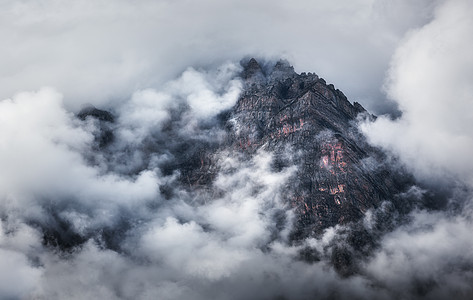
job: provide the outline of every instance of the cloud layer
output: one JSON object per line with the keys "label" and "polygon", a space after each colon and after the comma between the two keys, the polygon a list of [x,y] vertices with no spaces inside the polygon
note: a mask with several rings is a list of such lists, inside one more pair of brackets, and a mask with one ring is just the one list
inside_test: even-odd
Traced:
{"label": "cloud layer", "polygon": [[[447,297],[471,297],[471,239],[470,235],[472,211],[473,165],[468,158],[473,152],[473,119],[472,110],[473,56],[469,50],[473,44],[471,15],[473,7],[470,1],[448,1],[437,7],[434,19],[429,24],[408,34],[394,55],[386,85],[388,95],[398,103],[403,116],[395,121],[383,117],[372,123],[364,123],[360,127],[373,144],[380,146],[400,158],[401,162],[414,173],[419,180],[435,188],[448,191],[450,204],[445,213],[421,211],[412,214],[413,222],[406,227],[402,227],[385,237],[381,250],[368,265],[368,269],[376,274],[376,279],[390,283],[392,290],[401,291],[404,286],[414,288],[415,283],[420,283],[418,292],[423,296],[434,299],[443,299]],[[408,297],[399,291],[399,297]],[[394,272],[385,272],[386,268]]]}
{"label": "cloud layer", "polygon": [[473,43],[473,22],[469,16],[473,9],[472,5],[467,1],[449,1],[437,9],[434,21],[422,28],[409,34],[395,53],[386,85],[389,97],[396,100],[403,114],[399,120],[393,121],[383,118],[372,124],[367,124],[363,129],[373,143],[389,149],[399,156],[419,177],[440,180],[444,177],[453,177],[471,186],[473,185],[473,163],[467,158],[473,149],[473,114],[472,88],[473,68],[473,54],[468,50]]}
{"label": "cloud layer", "polygon": [[[77,0],[67,4],[48,0],[34,3],[7,1],[1,13],[0,36],[8,47],[1,48],[0,133],[0,298],[23,299],[314,299],[443,299],[447,296],[470,300],[473,261],[471,233],[473,166],[467,156],[473,152],[471,85],[473,58],[468,50],[472,44],[472,5],[467,1],[377,1],[359,0],[342,3],[265,1],[222,2],[205,0],[198,3],[189,1],[86,2]],[[321,236],[305,239],[296,244],[288,242],[294,213],[282,199],[285,184],[290,183],[297,169],[291,165],[277,171],[272,168],[272,154],[262,151],[250,158],[217,151],[218,171],[211,190],[194,190],[178,179],[182,161],[205,147],[212,147],[225,136],[218,115],[235,104],[241,90],[236,61],[244,55],[285,56],[295,63],[297,71],[315,71],[334,83],[350,97],[379,112],[393,111],[393,105],[383,100],[379,90],[396,46],[385,86],[389,96],[404,114],[397,121],[382,117],[360,127],[372,143],[385,149],[411,170],[426,187],[436,186],[450,201],[440,210],[416,209],[400,222],[389,202],[369,211],[359,224],[329,228]],[[85,103],[101,104],[111,109],[116,121],[105,125],[92,118],[79,119],[72,113]],[[342,278],[332,266],[334,256],[352,254],[357,273]],[[349,242],[355,230],[375,239],[376,247],[371,250],[354,250]],[[96,140],[104,125],[113,132],[114,142],[103,150]],[[429,191],[413,188],[408,196],[425,202]],[[303,253],[313,258],[310,262],[300,259]]]}
{"label": "cloud layer", "polygon": [[46,85],[55,87],[64,93],[67,108],[78,109],[81,103],[101,104],[126,100],[136,89],[155,88],[174,78],[188,67],[214,67],[228,60],[237,61],[247,55],[270,57],[286,57],[294,64],[298,72],[315,72],[337,85],[349,98],[362,103],[374,113],[392,112],[394,105],[385,100],[380,88],[392,54],[397,44],[407,30],[422,25],[432,17],[433,1],[417,1],[355,0],[328,4],[324,1],[254,1],[237,1],[223,2],[214,0],[192,1],[156,1],[142,0],[132,3],[122,0],[111,3],[106,1],[91,2],[80,0],[64,3],[52,0],[38,2],[4,1],[0,19],[0,38],[6,46],[0,50],[1,78],[0,98],[4,99],[19,91],[36,90]]}

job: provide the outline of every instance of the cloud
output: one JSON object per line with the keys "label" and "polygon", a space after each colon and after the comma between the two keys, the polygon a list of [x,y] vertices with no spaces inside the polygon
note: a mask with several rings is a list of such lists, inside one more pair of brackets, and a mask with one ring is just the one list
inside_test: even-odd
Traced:
{"label": "cloud", "polygon": [[88,164],[82,153],[90,152],[93,139],[92,134],[84,129],[74,115],[65,111],[62,105],[62,96],[48,87],[36,92],[20,93],[12,99],[7,99],[0,102],[0,118],[2,141],[0,160],[3,167],[0,172],[0,204],[2,211],[10,216],[45,223],[49,217],[48,209],[58,207],[65,210],[72,209],[72,213],[64,212],[63,216],[75,226],[80,226],[81,221],[91,218],[89,231],[96,224],[110,224],[116,217],[114,211],[119,208],[130,209],[147,201],[157,198],[159,181],[152,170],[144,171],[132,179],[113,173],[103,174],[100,169]]}
{"label": "cloud", "polygon": [[[16,299],[25,297],[38,285],[43,270],[32,264],[25,252],[28,253],[38,249],[38,232],[22,224],[10,227],[2,221],[0,225],[0,271],[0,297],[6,299]],[[9,230],[9,234],[5,234],[5,230]]]}
{"label": "cloud", "polygon": [[435,213],[419,212],[414,214],[413,223],[399,228],[385,237],[380,250],[372,260],[366,266],[368,273],[373,277],[375,282],[380,282],[397,297],[402,298],[416,296],[420,298],[437,299],[444,299],[452,295],[461,299],[469,299],[473,293],[470,283],[472,279],[471,265],[473,258],[470,251],[472,242],[470,237],[471,221],[463,217],[449,218],[442,213]]}
{"label": "cloud", "polygon": [[387,83],[388,95],[398,103],[403,115],[399,120],[392,121],[386,118],[379,118],[376,122],[363,124],[362,129],[372,142],[387,149],[400,156],[406,165],[420,178],[424,178],[442,180],[446,175],[471,186],[473,182],[473,165],[467,157],[473,150],[473,116],[471,112],[473,108],[472,98],[473,56],[468,50],[473,43],[472,34],[472,21],[469,17],[473,7],[468,1],[448,1],[438,8],[433,21],[420,29],[409,33],[394,55]]}
{"label": "cloud", "polygon": [[[80,121],[64,109],[61,95],[50,88],[36,92],[23,93],[2,102],[3,160],[17,166],[24,161],[32,163],[27,171],[12,168],[3,170],[1,211],[5,218],[1,231],[0,248],[5,259],[0,262],[6,268],[14,267],[17,271],[11,274],[1,271],[1,276],[8,276],[23,283],[18,289],[2,286],[2,295],[35,299],[80,298],[86,297],[116,299],[140,298],[191,299],[225,298],[229,299],[286,297],[292,299],[303,299],[316,295],[327,297],[334,293],[343,297],[354,294],[360,297],[370,292],[362,278],[341,280],[334,270],[326,270],[323,262],[311,264],[298,260],[300,246],[290,245],[288,238],[292,222],[292,212],[281,199],[286,182],[295,174],[295,167],[290,166],[278,171],[273,170],[271,153],[260,152],[251,159],[225,152],[216,153],[219,171],[212,190],[196,192],[188,190],[171,175],[161,175],[160,164],[144,164],[144,169],[133,176],[91,164],[84,158],[94,151],[93,143],[94,123],[88,119]],[[169,131],[159,131],[159,123],[146,128],[144,135],[165,139],[181,133],[181,126]],[[207,123],[189,104],[177,117]],[[170,98],[187,104],[190,98],[164,91],[151,91],[152,96],[166,93]],[[166,184],[172,185],[171,199],[165,200],[159,189]],[[117,131],[140,122],[122,122],[118,115]],[[137,110],[144,105],[133,96],[128,105]],[[129,142],[118,135],[114,145],[120,147]],[[171,82],[174,92],[179,82],[185,87],[189,80]],[[195,140],[195,136],[182,133],[181,138]],[[218,84],[211,89],[215,95],[219,95]],[[195,85],[206,89],[210,84]],[[173,119],[171,106],[167,112]],[[143,138],[144,148],[149,139]],[[135,151],[146,151],[138,146]],[[43,159],[35,164],[37,156]],[[233,82],[231,75],[226,82]]]}
{"label": "cloud", "polygon": [[[181,125],[185,127],[180,132],[188,134],[194,131],[192,126],[196,126],[195,122],[206,120],[210,120],[220,113],[233,107],[237,102],[242,86],[237,77],[240,67],[231,63],[226,63],[215,70],[201,71],[190,68],[183,72],[179,78],[166,83],[163,89],[158,91],[154,89],[137,90],[132,96],[130,100],[120,107],[120,134],[126,141],[138,143],[153,132],[159,132],[164,124],[172,120],[172,112],[186,111],[185,121]],[[129,140],[136,137],[140,140]]]}
{"label": "cloud", "polygon": [[227,1],[205,0],[197,2],[187,1],[156,1],[142,0],[132,3],[122,0],[111,3],[105,1],[91,2],[78,0],[67,3],[49,0],[38,2],[4,1],[0,19],[0,38],[6,46],[0,50],[1,78],[0,99],[7,98],[19,91],[36,90],[46,85],[55,87],[64,94],[67,109],[77,110],[83,103],[114,106],[118,102],[126,100],[137,90],[148,88],[161,88],[162,84],[172,79],[189,67],[215,67],[228,60],[238,61],[245,55],[288,58],[295,66],[298,72],[315,72],[335,84],[351,99],[362,103],[374,113],[392,112],[393,104],[385,101],[380,89],[393,50],[406,31],[424,24],[431,18],[433,1],[409,1],[363,0],[331,2],[301,0],[289,3],[285,1]]}
{"label": "cloud", "polygon": [[[68,4],[47,0],[36,3],[7,1],[0,17],[0,38],[9,46],[1,48],[0,129],[0,298],[71,299],[95,298],[112,299],[314,299],[349,299],[444,298],[449,294],[461,299],[471,298],[471,195],[473,167],[467,157],[472,152],[471,79],[471,5],[465,1],[383,1],[359,0],[342,3],[265,1],[175,1],[99,2],[74,1]],[[282,200],[297,168],[290,165],[274,171],[272,154],[261,151],[252,157],[239,156],[230,150],[212,153],[217,166],[209,172],[214,178],[211,189],[194,189],[186,179],[185,163],[204,165],[203,149],[214,149],[226,136],[218,115],[236,104],[241,88],[237,61],[247,54],[266,57],[284,56],[294,62],[297,71],[313,71],[333,82],[353,100],[359,100],[377,112],[392,112],[396,106],[383,100],[379,89],[395,47],[386,85],[388,95],[404,114],[396,120],[382,117],[360,126],[371,142],[398,157],[424,183],[440,183],[452,203],[436,211],[416,210],[403,219],[388,200],[369,212],[358,224],[328,228],[323,234],[293,243],[289,239],[295,213]],[[80,121],[72,112],[88,102],[109,107],[116,121],[106,125],[115,135],[112,143],[100,147],[94,139],[104,125],[90,117]],[[341,277],[334,267],[337,259],[346,259],[354,269],[350,276]],[[415,187],[401,197],[422,201],[429,191]],[[363,162],[365,168],[374,168],[374,162],[368,158]],[[369,240],[356,249],[358,236]]]}
{"label": "cloud", "polygon": [[470,283],[472,259],[470,255],[471,241],[471,211],[473,180],[473,165],[467,157],[473,152],[473,126],[472,103],[473,56],[468,49],[473,45],[471,16],[473,5],[468,1],[455,0],[442,3],[436,8],[433,20],[423,27],[408,34],[394,54],[386,84],[387,95],[397,102],[403,116],[396,120],[383,117],[373,122],[363,123],[360,128],[372,143],[383,148],[399,158],[402,163],[415,174],[419,181],[434,189],[447,190],[449,204],[444,211],[432,211],[420,210],[412,213],[410,222],[383,237],[380,250],[365,265],[367,274],[393,293],[395,298],[409,298],[444,299],[453,295],[458,298],[469,299],[473,293]]}

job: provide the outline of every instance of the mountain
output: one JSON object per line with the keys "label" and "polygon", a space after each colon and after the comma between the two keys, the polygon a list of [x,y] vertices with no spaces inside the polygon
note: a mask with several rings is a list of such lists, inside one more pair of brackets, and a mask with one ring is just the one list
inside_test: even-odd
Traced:
{"label": "mountain", "polygon": [[[287,61],[279,61],[274,64],[261,65],[254,58],[242,62],[243,70],[241,76],[244,86],[243,91],[237,103],[226,116],[225,126],[227,134],[225,142],[200,155],[199,160],[208,163],[186,174],[186,178],[191,180],[193,184],[198,183],[208,184],[211,180],[214,166],[210,158],[212,152],[225,149],[251,156],[261,149],[275,154],[274,169],[280,169],[290,165],[297,165],[297,172],[285,189],[285,199],[290,207],[295,209],[297,219],[293,238],[297,240],[309,236],[319,234],[326,228],[339,224],[346,224],[360,220],[367,210],[378,207],[384,200],[393,200],[393,195],[399,195],[411,186],[412,178],[398,169],[393,168],[387,163],[385,154],[369,145],[356,128],[357,118],[374,118],[357,102],[351,104],[342,92],[313,73],[297,74]],[[397,203],[399,211],[407,209],[406,203]]]}
{"label": "mountain", "polygon": [[[93,121],[96,126],[94,151],[99,153],[98,158],[90,157],[92,165],[98,161],[117,172],[116,166],[128,163],[126,176],[134,176],[145,170],[160,157],[158,164],[161,175],[171,177],[177,175],[177,181],[161,184],[160,191],[162,196],[171,201],[179,197],[182,189],[195,194],[218,195],[214,184],[215,180],[223,171],[219,160],[223,156],[243,157],[247,162],[263,150],[273,155],[272,169],[276,173],[292,167],[296,170],[283,188],[282,201],[294,214],[290,243],[297,244],[309,237],[319,237],[327,228],[346,224],[348,229],[342,246],[333,245],[330,260],[340,274],[347,275],[356,273],[355,256],[363,258],[376,246],[377,236],[393,228],[393,220],[411,210],[416,203],[410,199],[408,191],[414,183],[412,176],[390,161],[385,153],[369,145],[357,128],[357,124],[360,120],[377,118],[370,114],[357,102],[352,104],[342,92],[312,72],[297,74],[287,61],[258,63],[254,58],[241,61],[242,70],[239,77],[244,87],[234,107],[221,113],[214,119],[201,122],[194,126],[190,134],[181,128],[186,126],[186,113],[189,108],[184,105],[169,111],[169,119],[157,130],[140,143],[121,146],[116,145],[114,135],[116,118],[109,112],[92,107],[85,107],[78,115],[79,119]],[[46,230],[45,243],[67,247],[73,247],[94,236],[80,236],[68,233],[71,228],[58,217],[60,231]],[[119,250],[121,237],[132,227],[134,221],[124,218],[115,226],[101,229],[100,241],[110,248]],[[306,261],[318,261],[321,254],[313,248],[308,247],[301,249],[300,258]],[[372,218],[375,229],[368,232],[363,224],[364,217],[370,209],[376,214]],[[127,162],[130,156],[134,158],[133,164]]]}

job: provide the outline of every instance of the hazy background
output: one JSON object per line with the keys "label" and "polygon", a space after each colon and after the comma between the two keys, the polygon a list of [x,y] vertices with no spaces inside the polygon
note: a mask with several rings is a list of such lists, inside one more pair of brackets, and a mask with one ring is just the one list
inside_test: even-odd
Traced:
{"label": "hazy background", "polygon": [[295,67],[297,72],[315,72],[344,91],[351,100],[359,101],[372,112],[378,114],[389,112],[396,106],[386,101],[381,89],[392,56],[397,46],[407,32],[426,24],[433,16],[433,9],[438,1],[426,0],[406,1],[371,0],[337,1],[262,1],[258,0],[228,1],[205,0],[195,1],[122,1],[55,1],[51,0],[33,1],[14,1],[2,0],[0,15],[0,37],[3,45],[0,50],[0,82],[0,100],[24,90],[36,90],[44,85],[56,87],[64,95],[67,106],[76,109],[79,103],[89,102],[100,104],[127,98],[137,89],[160,86],[163,82],[172,79],[189,66],[200,67],[216,66],[227,60],[238,61],[245,55],[276,58],[287,58]]}

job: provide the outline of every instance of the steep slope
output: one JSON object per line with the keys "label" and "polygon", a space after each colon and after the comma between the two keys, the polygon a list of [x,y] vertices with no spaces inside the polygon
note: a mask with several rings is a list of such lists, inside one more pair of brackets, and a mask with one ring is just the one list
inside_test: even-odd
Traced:
{"label": "steep slope", "polygon": [[[254,58],[242,63],[243,69],[241,76],[244,83],[244,90],[235,106],[227,117],[227,140],[217,148],[209,152],[226,149],[252,156],[260,149],[272,152],[275,156],[274,168],[279,169],[292,165],[297,165],[297,173],[286,188],[285,199],[290,207],[295,209],[297,219],[293,239],[298,239],[322,232],[326,227],[358,221],[368,209],[378,207],[383,200],[395,200],[395,196],[409,188],[412,182],[410,177],[400,173],[384,163],[385,157],[380,151],[369,146],[356,128],[356,119],[359,114],[366,118],[374,118],[358,103],[351,104],[342,92],[313,73],[297,74],[286,61],[280,61],[273,65],[261,66]],[[207,161],[206,165],[193,172],[191,178],[202,180],[211,177],[213,166],[208,154],[201,155],[202,164]]]}

